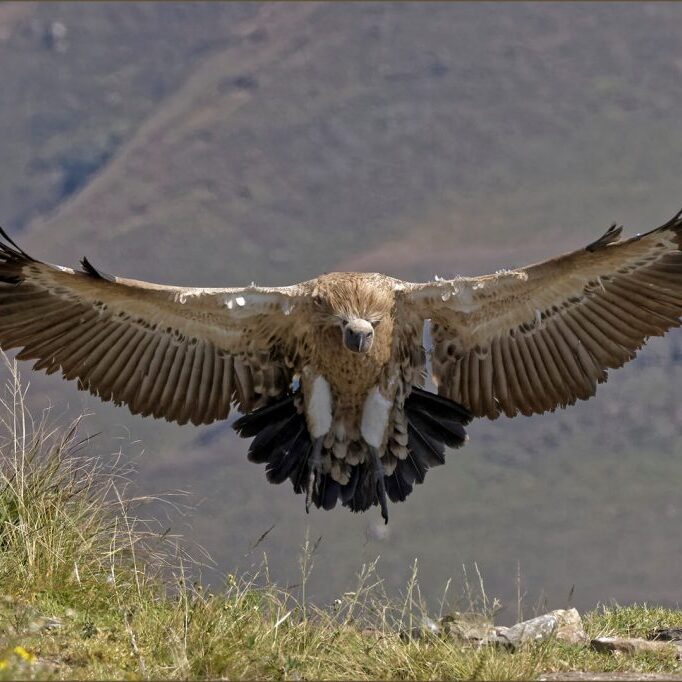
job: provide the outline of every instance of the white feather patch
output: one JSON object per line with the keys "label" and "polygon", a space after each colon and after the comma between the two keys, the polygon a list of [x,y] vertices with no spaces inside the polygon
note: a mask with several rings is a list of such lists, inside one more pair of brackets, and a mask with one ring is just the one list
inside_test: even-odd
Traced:
{"label": "white feather patch", "polygon": [[381,393],[377,385],[369,393],[364,404],[361,423],[361,433],[364,439],[369,445],[377,448],[381,446],[387,427],[392,402],[384,397]]}
{"label": "white feather patch", "polygon": [[472,289],[468,284],[463,284],[454,291],[456,296],[453,302],[453,308],[464,313],[469,313],[479,309],[479,304],[474,301]]}
{"label": "white feather patch", "polygon": [[327,434],[331,428],[332,418],[332,398],[329,383],[321,376],[317,376],[313,381],[311,394],[308,403],[307,410],[307,414],[309,429],[312,437],[316,439]]}

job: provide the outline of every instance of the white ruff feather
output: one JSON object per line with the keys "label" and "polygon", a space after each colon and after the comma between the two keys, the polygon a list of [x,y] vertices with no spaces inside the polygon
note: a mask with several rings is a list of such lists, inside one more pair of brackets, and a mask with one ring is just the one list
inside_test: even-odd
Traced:
{"label": "white ruff feather", "polygon": [[332,418],[332,398],[329,383],[321,376],[317,376],[313,382],[311,395],[308,404],[307,410],[308,424],[312,438],[318,438],[327,434],[331,428]]}
{"label": "white ruff feather", "polygon": [[363,410],[361,424],[361,432],[364,439],[369,445],[377,448],[381,446],[387,427],[390,410],[392,406],[392,402],[384,397],[381,393],[378,386],[375,386],[369,393],[364,405]]}

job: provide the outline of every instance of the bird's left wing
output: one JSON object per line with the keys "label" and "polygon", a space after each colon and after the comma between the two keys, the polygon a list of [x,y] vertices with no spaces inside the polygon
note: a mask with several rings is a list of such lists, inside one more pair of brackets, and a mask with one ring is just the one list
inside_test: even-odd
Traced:
{"label": "bird's left wing", "polygon": [[[102,274],[84,259],[82,272],[33,260],[0,229],[0,348],[21,348],[19,359],[37,359],[34,367],[51,373],[61,369],[66,379],[79,379],[79,385],[104,399],[126,404],[134,412],[178,422],[208,423],[227,417],[232,402],[247,410],[260,395],[285,390],[290,379],[281,351],[292,328],[291,312],[301,294],[299,286],[272,288],[255,287],[216,289],[188,288],[159,285]],[[255,372],[245,358],[256,357],[261,363]]]}
{"label": "bird's left wing", "polygon": [[541,413],[594,395],[597,383],[605,382],[607,368],[617,368],[632,358],[648,337],[660,335],[672,327],[679,326],[682,313],[682,211],[666,224],[643,235],[620,241],[621,228],[612,226],[603,236],[583,249],[531,266],[480,277],[445,280],[421,284],[405,284],[401,296],[424,319],[431,319],[433,375],[440,394],[465,405],[477,416],[489,416]]}

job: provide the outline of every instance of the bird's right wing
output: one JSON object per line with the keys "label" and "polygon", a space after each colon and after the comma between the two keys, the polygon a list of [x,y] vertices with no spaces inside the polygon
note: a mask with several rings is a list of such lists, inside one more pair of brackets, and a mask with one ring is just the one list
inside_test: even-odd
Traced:
{"label": "bird's right wing", "polygon": [[477,416],[489,416],[541,413],[592,396],[598,383],[606,380],[608,368],[617,368],[632,358],[648,337],[660,335],[672,327],[679,326],[682,313],[682,211],[664,225],[645,234],[620,241],[621,228],[612,227],[603,236],[583,249],[534,265],[490,275],[416,284],[404,283],[401,295],[422,319],[431,319],[433,373],[440,394],[466,406]]}
{"label": "bird's right wing", "polygon": [[274,288],[255,287],[216,289],[187,288],[159,285],[102,274],[84,259],[82,272],[33,260],[0,229],[0,348],[21,348],[18,359],[37,359],[34,368],[53,373],[60,369],[65,379],[79,379],[79,386],[104,399],[126,404],[132,412],[179,422],[207,423],[227,417],[232,402],[248,410],[261,395],[276,395],[286,390],[292,377],[285,363],[285,349],[293,322],[291,314],[303,293],[298,286]]}

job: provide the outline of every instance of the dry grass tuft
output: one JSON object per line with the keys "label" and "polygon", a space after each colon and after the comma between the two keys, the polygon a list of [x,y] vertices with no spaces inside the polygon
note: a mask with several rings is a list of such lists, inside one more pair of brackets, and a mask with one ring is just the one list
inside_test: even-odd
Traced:
{"label": "dry grass tuft", "polygon": [[[301,553],[301,586],[297,592],[281,590],[270,582],[266,562],[255,576],[228,576],[223,590],[208,594],[194,580],[198,565],[179,550],[175,541],[137,518],[135,511],[147,498],[129,498],[128,474],[119,454],[108,458],[88,456],[93,443],[78,436],[81,418],[64,428],[51,425],[48,412],[35,421],[26,408],[26,395],[15,364],[5,359],[9,377],[0,404],[0,679],[204,679],[208,678],[325,679],[531,679],[546,671],[577,670],[621,670],[674,672],[677,662],[650,656],[618,658],[551,641],[529,646],[518,653],[463,647],[444,637],[426,634],[418,639],[404,636],[423,625],[429,615],[420,591],[416,561],[402,600],[387,597],[375,562],[361,567],[355,588],[341,595],[329,608],[320,608],[307,599],[306,583],[314,568],[315,542],[307,542]],[[585,623],[591,635],[642,634],[655,625],[682,626],[681,612],[635,607],[603,609],[588,616]],[[493,618],[499,604],[486,595],[482,577],[475,568],[474,590],[465,575],[464,605]],[[439,615],[445,610],[447,585]]]}

